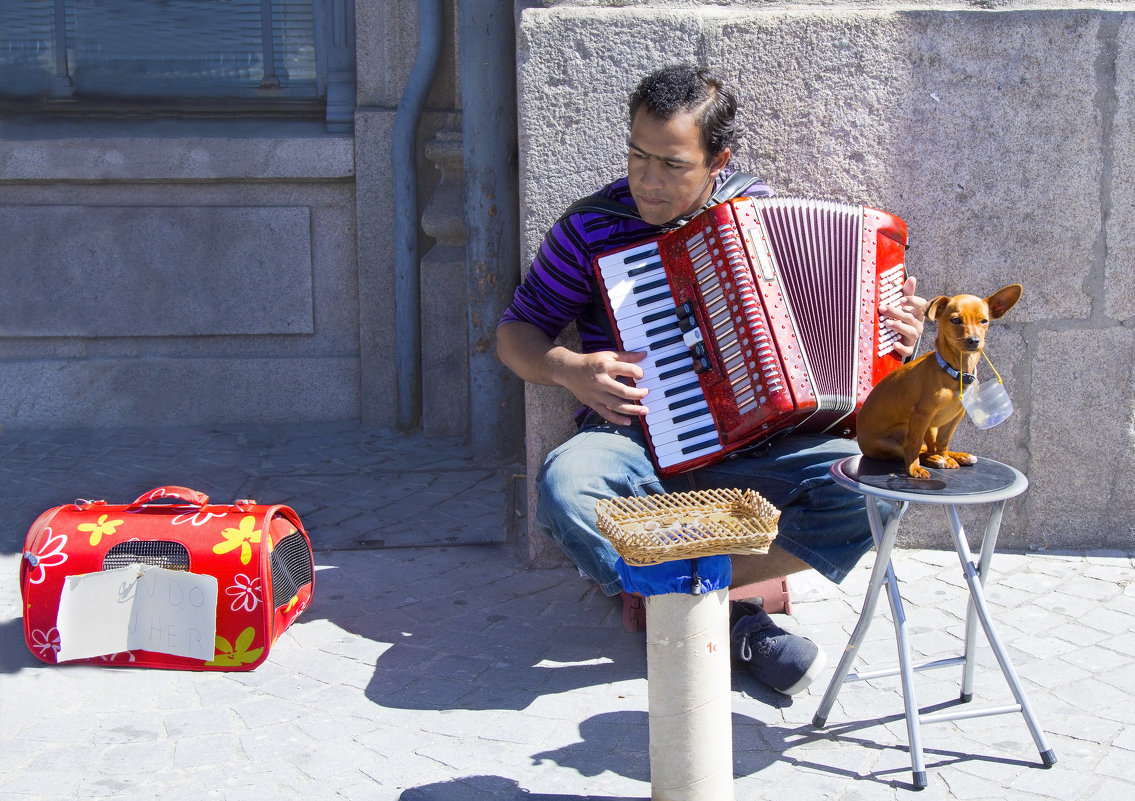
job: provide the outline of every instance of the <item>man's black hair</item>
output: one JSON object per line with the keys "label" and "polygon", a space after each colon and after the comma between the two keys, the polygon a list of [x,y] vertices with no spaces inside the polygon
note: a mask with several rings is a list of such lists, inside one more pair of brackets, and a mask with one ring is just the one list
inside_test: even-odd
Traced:
{"label": "man's black hair", "polygon": [[736,136],[736,100],[720,78],[708,69],[688,64],[679,64],[661,68],[644,77],[629,98],[629,115],[632,126],[637,111],[642,107],[653,116],[665,122],[684,112],[696,112],[702,143],[711,159],[727,148],[734,148]]}

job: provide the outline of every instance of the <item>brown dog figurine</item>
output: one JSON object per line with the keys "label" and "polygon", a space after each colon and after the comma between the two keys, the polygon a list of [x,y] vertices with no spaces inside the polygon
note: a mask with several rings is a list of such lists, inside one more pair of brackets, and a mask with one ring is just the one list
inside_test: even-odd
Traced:
{"label": "brown dog figurine", "polygon": [[926,304],[925,317],[937,323],[936,350],[902,366],[885,376],[866,398],[857,418],[857,439],[864,456],[885,460],[902,460],[910,477],[928,478],[930,474],[922,465],[938,468],[955,468],[976,463],[977,458],[972,454],[948,450],[950,439],[965,413],[959,390],[960,384],[973,382],[990,320],[1001,318],[1021,297],[1021,284],[1011,284],[984,299],[972,295],[938,296]]}

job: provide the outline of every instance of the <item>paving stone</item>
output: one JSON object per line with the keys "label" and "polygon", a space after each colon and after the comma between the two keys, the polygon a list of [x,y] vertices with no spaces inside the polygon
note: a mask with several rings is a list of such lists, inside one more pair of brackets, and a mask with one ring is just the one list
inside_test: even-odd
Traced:
{"label": "paving stone", "polygon": [[[55,801],[60,798],[151,799],[343,798],[387,801],[497,799],[638,801],[650,795],[645,636],[622,629],[620,601],[605,597],[570,568],[528,570],[509,532],[504,507],[514,466],[487,469],[451,442],[431,443],[340,423],[293,432],[276,428],[46,433],[41,443],[0,436],[0,514],[17,523],[0,533],[0,575],[15,576],[25,527],[41,509],[87,491],[128,501],[173,469],[217,499],[268,489],[309,510],[323,544],[317,556],[316,600],[254,672],[222,674],[43,665],[23,644],[18,587],[0,581],[0,800]],[[1105,801],[1131,797],[1135,751],[1128,720],[1135,689],[1135,574],[1131,553],[997,554],[987,585],[991,614],[1016,663],[1038,717],[1061,761],[1047,771],[1019,714],[925,726],[923,737],[930,782],[921,799]],[[792,577],[793,614],[777,620],[824,645],[830,662],[814,686],[789,700],[740,673],[732,677],[735,797],[897,801],[910,795],[910,758],[898,678],[844,685],[823,731],[810,723],[861,607],[871,556],[839,587],[809,573]],[[965,605],[957,558],[951,551],[898,550],[895,557],[914,653],[935,656],[960,646]],[[883,599],[855,666],[865,670],[895,663],[894,632]],[[974,703],[1008,703],[1009,694],[988,646],[979,646]],[[961,667],[916,675],[920,705],[953,704]],[[408,467],[397,475],[387,467],[395,457]]]}

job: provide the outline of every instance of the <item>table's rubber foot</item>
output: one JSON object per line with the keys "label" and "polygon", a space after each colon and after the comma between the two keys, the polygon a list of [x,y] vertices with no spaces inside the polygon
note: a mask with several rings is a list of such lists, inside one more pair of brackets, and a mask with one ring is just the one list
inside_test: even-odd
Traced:
{"label": "table's rubber foot", "polygon": [[813,727],[822,729],[826,727],[826,722],[827,718],[816,714],[813,718],[812,723]]}
{"label": "table's rubber foot", "polygon": [[927,772],[923,771],[915,771],[913,774],[913,785],[916,790],[922,790],[928,786]]}
{"label": "table's rubber foot", "polygon": [[1049,749],[1040,753],[1041,759],[1045,767],[1050,767],[1057,763],[1057,758],[1053,750]]}

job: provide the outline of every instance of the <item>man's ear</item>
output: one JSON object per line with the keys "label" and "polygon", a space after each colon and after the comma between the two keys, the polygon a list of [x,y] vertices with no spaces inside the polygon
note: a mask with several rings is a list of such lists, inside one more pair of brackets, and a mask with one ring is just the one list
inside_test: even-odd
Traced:
{"label": "man's ear", "polygon": [[731,150],[726,148],[715,156],[711,161],[710,167],[711,171],[711,177],[715,178],[726,165],[731,157]]}

